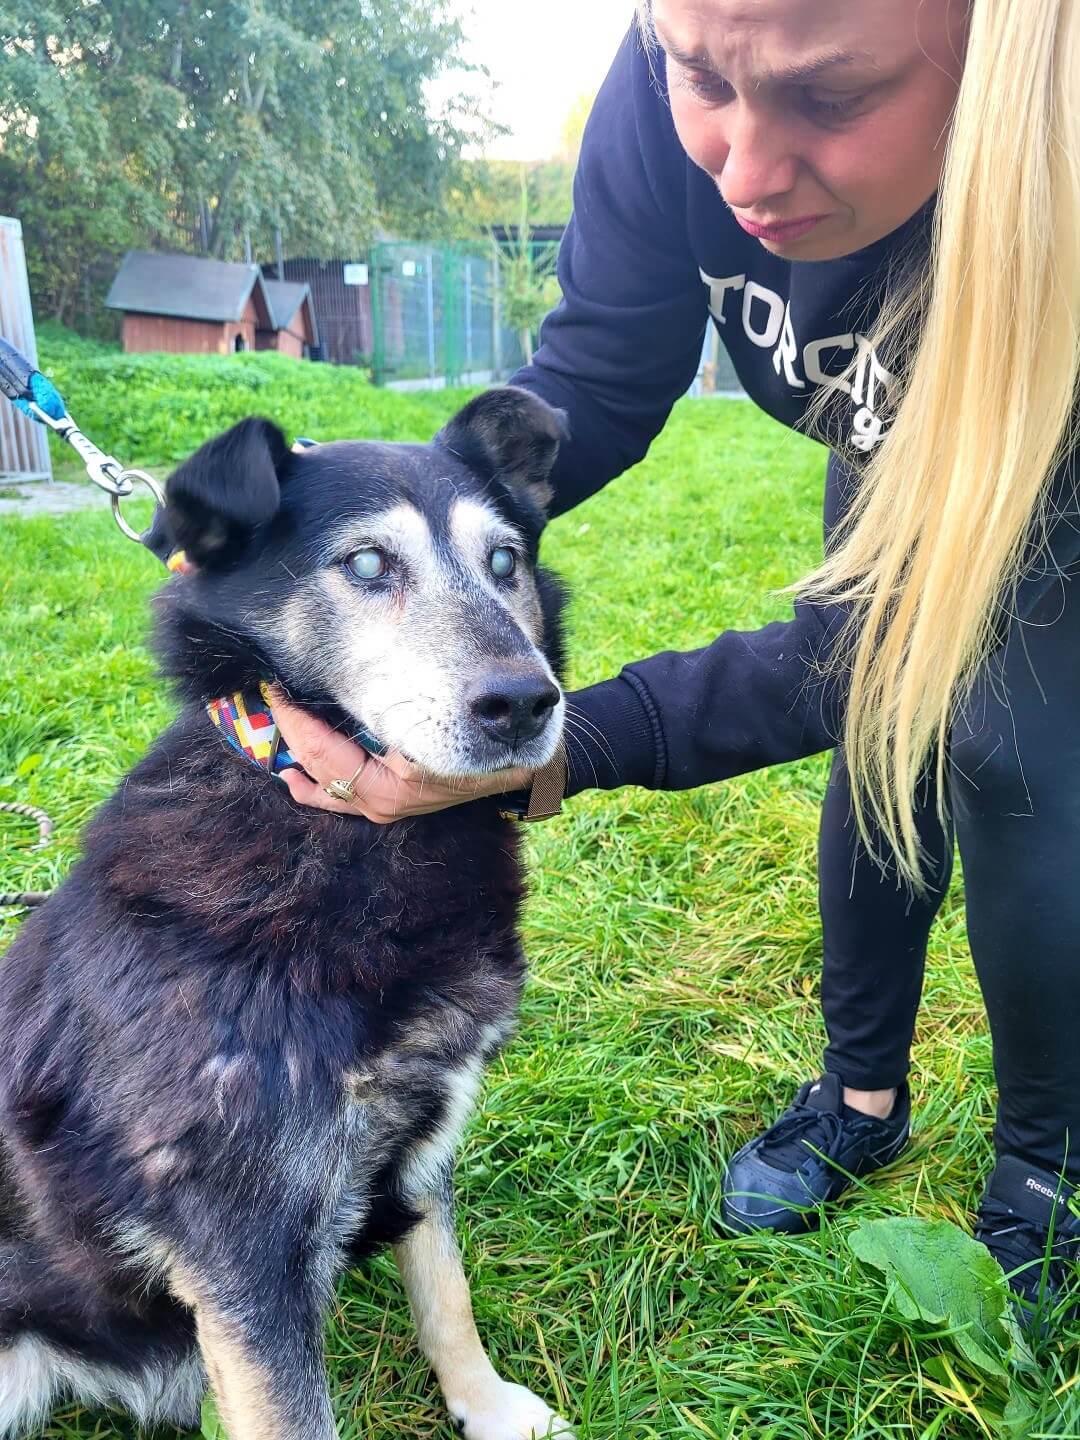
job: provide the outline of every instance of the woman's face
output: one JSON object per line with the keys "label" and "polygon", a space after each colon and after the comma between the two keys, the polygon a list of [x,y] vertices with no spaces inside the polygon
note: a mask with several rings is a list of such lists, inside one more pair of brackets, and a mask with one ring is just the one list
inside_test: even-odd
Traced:
{"label": "woman's face", "polygon": [[962,67],[968,0],[652,0],[653,24],[666,57],[672,113],[681,142],[694,163],[711,175],[739,223],[771,252],[793,260],[825,260],[855,251],[891,232],[917,211],[937,188],[948,127]]}

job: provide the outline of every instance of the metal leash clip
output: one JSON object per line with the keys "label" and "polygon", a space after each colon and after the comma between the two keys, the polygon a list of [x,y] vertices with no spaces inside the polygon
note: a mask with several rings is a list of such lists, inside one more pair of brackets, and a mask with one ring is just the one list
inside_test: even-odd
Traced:
{"label": "metal leash clip", "polygon": [[135,531],[123,515],[120,502],[133,493],[135,483],[144,484],[160,507],[166,502],[162,488],[156,479],[142,470],[125,468],[119,460],[105,453],[77,427],[54,385],[13,346],[0,336],[0,391],[22,412],[50,429],[73,448],[80,457],[92,482],[109,494],[114,518],[122,533],[133,541],[146,544],[146,535]]}

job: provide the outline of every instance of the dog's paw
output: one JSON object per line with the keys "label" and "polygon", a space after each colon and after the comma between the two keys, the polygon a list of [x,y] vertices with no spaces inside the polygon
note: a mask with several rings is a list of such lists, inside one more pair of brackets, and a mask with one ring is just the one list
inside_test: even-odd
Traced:
{"label": "dog's paw", "polygon": [[474,1397],[452,1403],[449,1408],[455,1423],[464,1440],[550,1440],[574,1440],[574,1435],[567,1422],[557,1415],[540,1399],[524,1387],[498,1380]]}

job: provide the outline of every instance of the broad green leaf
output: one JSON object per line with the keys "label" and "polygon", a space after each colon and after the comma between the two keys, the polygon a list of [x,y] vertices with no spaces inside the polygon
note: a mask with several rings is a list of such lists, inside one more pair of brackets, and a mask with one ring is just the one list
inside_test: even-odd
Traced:
{"label": "broad green leaf", "polygon": [[30,774],[40,766],[44,759],[44,755],[39,752],[35,752],[22,759],[17,768],[17,777],[24,778]]}
{"label": "broad green leaf", "polygon": [[204,1440],[229,1440],[223,1424],[220,1419],[212,1393],[208,1392],[203,1403],[201,1415],[201,1434]]}
{"label": "broad green leaf", "polygon": [[1018,1392],[1011,1395],[1003,1415],[1003,1426],[1005,1434],[1018,1440],[1025,1440],[1030,1433],[1031,1423],[1035,1413],[1035,1407],[1027,1397]]}
{"label": "broad green leaf", "polygon": [[985,1248],[947,1221],[910,1218],[864,1220],[848,1240],[857,1258],[886,1273],[898,1310],[907,1318],[950,1327],[956,1348],[980,1371],[1007,1379],[1012,1342],[1007,1320],[1010,1293],[1001,1267]]}

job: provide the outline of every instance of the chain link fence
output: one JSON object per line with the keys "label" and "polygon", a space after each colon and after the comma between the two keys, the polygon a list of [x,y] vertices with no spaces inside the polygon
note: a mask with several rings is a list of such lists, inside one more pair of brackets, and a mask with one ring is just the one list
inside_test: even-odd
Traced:
{"label": "chain link fence", "polygon": [[[494,241],[490,245],[438,247],[398,242],[378,244],[371,251],[369,273],[373,338],[371,365],[375,383],[400,388],[428,388],[446,385],[481,385],[505,379],[525,361],[524,337],[507,322],[505,254]],[[558,245],[546,243],[529,244],[530,259],[537,274],[554,273]]]}

